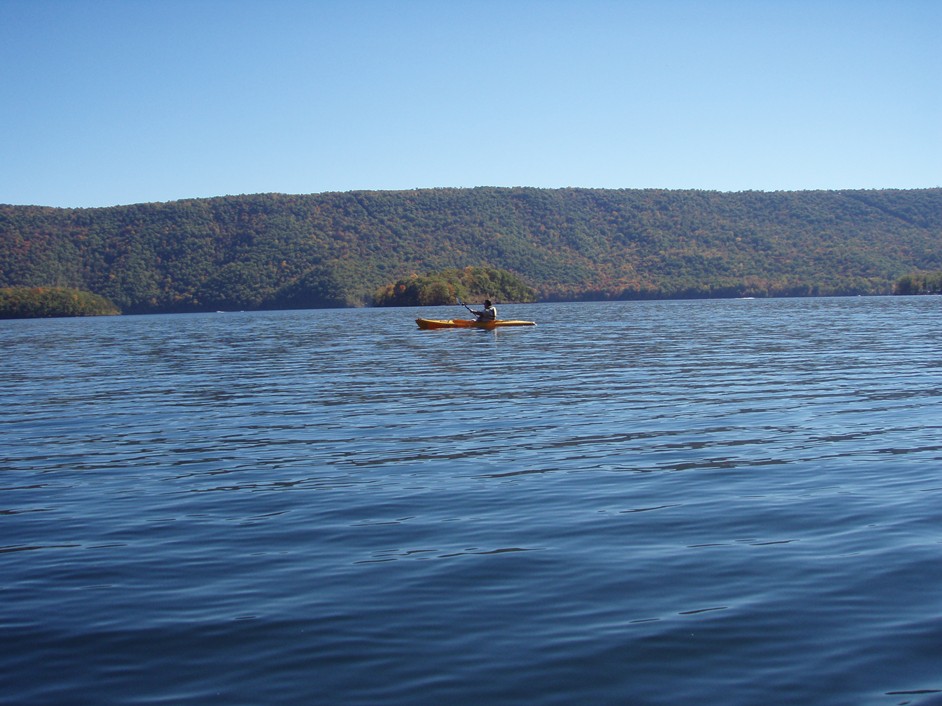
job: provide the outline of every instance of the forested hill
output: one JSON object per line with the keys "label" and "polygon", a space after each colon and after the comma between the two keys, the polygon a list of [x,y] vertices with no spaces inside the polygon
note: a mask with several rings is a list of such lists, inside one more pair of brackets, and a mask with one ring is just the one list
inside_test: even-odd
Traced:
{"label": "forested hill", "polygon": [[445,268],[487,266],[513,271],[545,299],[891,293],[895,279],[914,271],[942,270],[942,189],[855,191],[747,192],[506,188],[475,188],[284,195],[264,194],[90,209],[0,206],[0,286],[62,286],[91,291],[115,302],[124,312],[142,312],[363,305],[370,302],[375,290],[401,278]]}

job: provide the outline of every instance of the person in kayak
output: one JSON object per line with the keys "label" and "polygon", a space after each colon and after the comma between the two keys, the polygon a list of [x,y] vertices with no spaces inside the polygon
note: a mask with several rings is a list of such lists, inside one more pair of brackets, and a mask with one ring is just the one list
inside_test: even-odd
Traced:
{"label": "person in kayak", "polygon": [[484,309],[481,311],[473,311],[476,317],[478,322],[495,321],[497,318],[497,312],[491,301],[489,299],[485,299],[484,304]]}

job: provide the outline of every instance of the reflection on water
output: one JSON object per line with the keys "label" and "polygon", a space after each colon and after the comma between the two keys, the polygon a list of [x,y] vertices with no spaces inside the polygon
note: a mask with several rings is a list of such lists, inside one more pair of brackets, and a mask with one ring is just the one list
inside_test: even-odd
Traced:
{"label": "reflection on water", "polygon": [[[939,704],[939,591],[942,516],[942,374],[939,300],[929,297],[503,306],[502,316],[538,320],[537,328],[417,331],[414,309],[314,311],[1,322],[0,332],[0,695],[20,703],[152,703],[682,703]],[[454,312],[423,308],[434,319]]]}

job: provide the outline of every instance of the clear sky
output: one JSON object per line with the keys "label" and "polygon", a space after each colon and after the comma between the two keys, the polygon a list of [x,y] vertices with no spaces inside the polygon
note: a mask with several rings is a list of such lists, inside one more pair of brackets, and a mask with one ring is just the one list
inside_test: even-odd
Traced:
{"label": "clear sky", "polygon": [[307,193],[364,189],[495,186],[712,189],[720,191],[942,187],[942,0],[0,0],[0,203],[87,207],[261,192]]}

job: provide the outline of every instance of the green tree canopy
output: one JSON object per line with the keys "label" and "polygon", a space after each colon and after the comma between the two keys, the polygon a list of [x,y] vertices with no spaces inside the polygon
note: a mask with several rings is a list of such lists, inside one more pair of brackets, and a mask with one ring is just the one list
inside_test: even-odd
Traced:
{"label": "green tree canopy", "polygon": [[[363,306],[391,282],[409,283],[411,273],[439,273],[469,264],[506,271],[523,279],[541,300],[856,294],[891,294],[897,280],[908,273],[942,271],[942,189],[722,193],[696,190],[483,188],[430,189],[289,195],[260,194],[89,209],[64,209],[0,204],[0,287],[67,287],[100,294],[128,313],[324,306]],[[467,285],[467,294],[502,296],[499,281]],[[425,287],[424,301],[441,299],[455,282],[445,279],[442,285]]]}
{"label": "green tree canopy", "polygon": [[69,288],[59,287],[15,287],[0,289],[0,318],[33,318],[115,315],[121,313],[114,304],[103,297],[87,292]]}
{"label": "green tree canopy", "polygon": [[498,302],[532,302],[536,300],[535,292],[518,277],[508,271],[485,267],[467,267],[463,269],[449,268],[436,272],[401,279],[378,289],[374,297],[374,303],[378,306],[423,306],[452,304],[459,297],[465,300],[474,301],[488,298]]}
{"label": "green tree canopy", "polygon": [[895,293],[902,295],[935,294],[942,294],[942,272],[924,272],[908,274],[902,277],[896,282]]}

